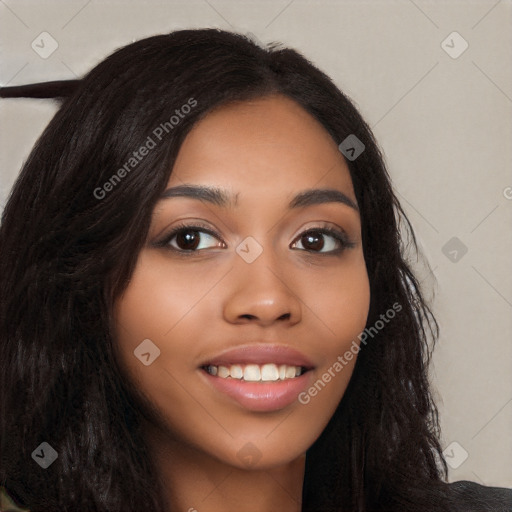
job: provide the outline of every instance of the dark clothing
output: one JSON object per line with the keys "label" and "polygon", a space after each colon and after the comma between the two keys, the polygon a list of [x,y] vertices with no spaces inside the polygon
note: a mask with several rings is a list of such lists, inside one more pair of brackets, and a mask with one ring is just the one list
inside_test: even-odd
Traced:
{"label": "dark clothing", "polygon": [[453,491],[460,499],[460,506],[457,512],[512,512],[512,489],[499,487],[493,487],[485,486],[469,481],[458,481],[450,484],[450,487]]}
{"label": "dark clothing", "polygon": [[[450,489],[452,490],[456,499],[457,507],[453,512],[512,512],[512,489],[499,487],[493,487],[485,486],[469,481],[459,481],[449,484]],[[18,508],[8,497],[4,489],[0,486],[0,512],[30,512],[25,509]],[[436,512],[433,508],[431,512]]]}

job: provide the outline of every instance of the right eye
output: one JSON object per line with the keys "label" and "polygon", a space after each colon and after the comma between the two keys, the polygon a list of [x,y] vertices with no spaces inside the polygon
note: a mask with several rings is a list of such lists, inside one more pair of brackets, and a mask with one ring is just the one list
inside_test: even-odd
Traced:
{"label": "right eye", "polygon": [[[207,227],[198,225],[178,225],[160,241],[156,244],[160,247],[184,254],[191,254],[213,247],[224,247],[225,245],[220,236]],[[217,243],[213,242],[217,239]]]}

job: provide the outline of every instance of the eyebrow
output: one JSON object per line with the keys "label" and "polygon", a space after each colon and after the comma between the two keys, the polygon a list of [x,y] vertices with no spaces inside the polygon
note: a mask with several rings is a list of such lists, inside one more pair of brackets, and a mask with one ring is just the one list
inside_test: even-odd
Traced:
{"label": "eyebrow", "polygon": [[[238,205],[238,201],[239,193],[235,194],[230,193],[223,189],[216,187],[197,185],[187,185],[189,184],[169,188],[162,194],[161,199],[167,199],[175,197],[187,197],[214,204],[220,207],[228,208],[232,208]],[[308,189],[300,192],[294,196],[288,205],[288,209],[302,208],[313,205],[332,202],[339,203],[346,205],[358,212],[359,209],[356,203],[345,194],[339,190],[327,188],[321,189]]]}

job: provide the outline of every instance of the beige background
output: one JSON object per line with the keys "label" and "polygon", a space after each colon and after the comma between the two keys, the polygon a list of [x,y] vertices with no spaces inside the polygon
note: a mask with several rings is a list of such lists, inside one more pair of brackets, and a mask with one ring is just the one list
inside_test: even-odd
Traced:
{"label": "beige background", "polygon": [[[441,338],[434,355],[433,381],[440,407],[445,453],[451,466],[450,480],[468,479],[488,485],[512,486],[512,273],[511,269],[512,153],[512,58],[511,1],[507,1],[261,0],[126,1],[72,0],[60,1],[0,0],[1,85],[10,85],[80,76],[118,47],[137,39],[182,28],[214,27],[252,33],[263,42],[280,41],[301,51],[328,74],[354,100],[373,129],[383,149],[395,185],[434,274],[418,266],[430,296],[435,295],[434,308],[441,326]],[[0,210],[24,159],[56,109],[52,102],[39,100],[1,100],[0,105]],[[51,41],[40,33],[49,32],[59,47],[45,60],[30,47],[33,41],[50,49]],[[457,31],[470,46],[455,59],[444,50],[459,53],[465,43],[450,33]],[[455,236],[457,246],[442,247]],[[461,243],[468,249],[462,258]]]}

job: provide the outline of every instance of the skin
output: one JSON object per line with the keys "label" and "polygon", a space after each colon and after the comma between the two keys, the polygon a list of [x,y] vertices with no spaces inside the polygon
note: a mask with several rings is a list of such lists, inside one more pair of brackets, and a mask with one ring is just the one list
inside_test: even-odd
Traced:
{"label": "skin", "polygon": [[[342,398],[354,368],[356,356],[306,405],[297,401],[272,413],[250,411],[208,384],[199,365],[228,348],[256,344],[280,344],[298,349],[314,363],[315,368],[308,373],[307,390],[346,352],[365,326],[369,308],[370,292],[361,241],[359,210],[338,202],[327,202],[289,210],[289,199],[307,188],[331,188],[342,192],[357,205],[348,168],[336,144],[321,124],[291,99],[276,95],[217,108],[196,124],[183,143],[166,188],[187,184],[217,186],[237,195],[237,206],[224,207],[189,197],[175,197],[159,200],[154,210],[150,230],[129,285],[115,307],[119,359],[128,376],[151,405],[154,415],[144,421],[149,447],[155,460],[170,508],[181,511],[215,512],[246,511],[300,511],[306,451],[322,432]],[[198,220],[220,235],[219,239],[199,232],[200,244],[193,255],[181,256],[170,247],[188,249],[174,237],[165,248],[154,246],[181,221],[193,226]],[[310,243],[301,233],[326,225],[345,232],[353,246],[333,255],[325,252],[340,247],[332,235],[316,233],[320,243]],[[150,339],[160,350],[160,356],[147,367],[134,356],[134,351],[143,339]],[[254,262],[248,264],[235,250],[248,235],[254,238],[264,250]],[[245,446],[254,456],[251,464],[237,454]]]}

